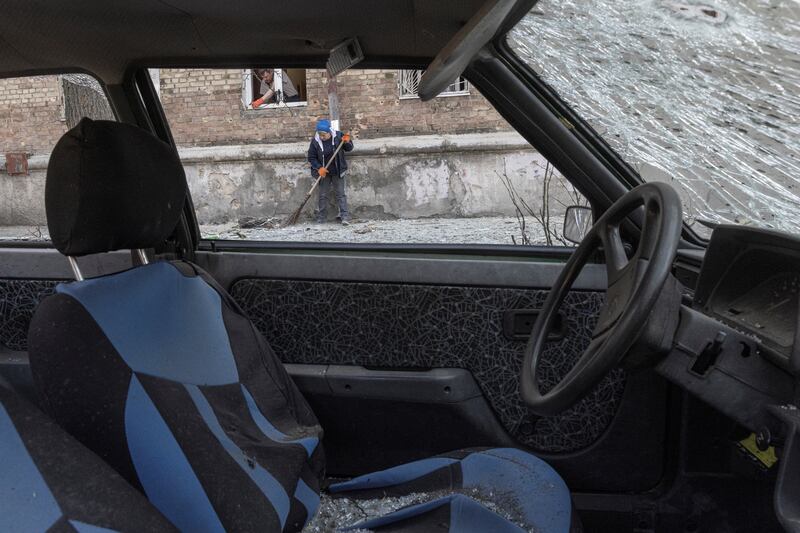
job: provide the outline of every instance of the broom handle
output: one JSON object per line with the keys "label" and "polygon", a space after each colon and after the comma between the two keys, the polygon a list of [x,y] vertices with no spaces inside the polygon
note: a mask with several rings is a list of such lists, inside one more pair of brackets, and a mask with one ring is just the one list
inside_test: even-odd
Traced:
{"label": "broom handle", "polygon": [[309,199],[320,182],[323,178],[322,176],[318,176],[311,188],[306,195],[304,202],[305,203]]}
{"label": "broom handle", "polygon": [[327,170],[330,165],[335,159],[341,149],[345,143],[342,141],[337,147],[332,156],[328,162],[324,167]]}

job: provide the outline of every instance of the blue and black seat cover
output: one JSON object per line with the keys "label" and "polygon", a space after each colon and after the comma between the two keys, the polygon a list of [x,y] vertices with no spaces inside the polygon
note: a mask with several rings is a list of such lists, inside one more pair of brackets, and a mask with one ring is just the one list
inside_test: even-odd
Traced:
{"label": "blue and black seat cover", "polygon": [[[321,429],[311,409],[264,338],[225,291],[210,276],[192,263],[159,261],[118,273],[61,285],[38,308],[28,333],[31,367],[44,409],[64,428],[111,465],[176,526],[183,531],[299,531],[316,512],[325,480]],[[129,125],[85,119],[59,141],[50,160],[46,189],[46,206],[53,244],[64,254],[77,256],[120,249],[150,248],[168,239],[176,226],[186,197],[185,175],[174,150],[145,131]],[[330,486],[331,497],[368,498],[430,491],[438,498],[361,525],[376,530],[430,531],[518,531],[520,526],[539,531],[567,531],[570,523],[570,496],[563,482],[547,464],[517,449],[463,451],[425,460]],[[480,502],[492,502],[510,521]]]}
{"label": "blue and black seat cover", "polygon": [[0,484],[0,532],[35,532],[40,531],[94,533],[109,531],[175,531],[174,527],[137,491],[94,454],[71,437],[34,406],[0,383]]}
{"label": "blue and black seat cover", "polygon": [[230,299],[216,291],[190,263],[157,262],[112,275],[58,286],[55,294],[42,302],[32,322],[30,338],[31,365],[44,408],[69,431],[117,469],[182,531],[249,530],[258,524],[266,531],[298,530],[316,510],[325,460],[319,442],[322,433],[315,417],[262,337]]}

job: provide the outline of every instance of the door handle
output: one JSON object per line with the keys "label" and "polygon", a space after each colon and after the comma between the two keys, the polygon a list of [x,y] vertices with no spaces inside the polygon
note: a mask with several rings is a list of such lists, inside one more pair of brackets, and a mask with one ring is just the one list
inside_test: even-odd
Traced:
{"label": "door handle", "polygon": [[[533,326],[541,311],[540,309],[517,309],[505,311],[503,317],[503,333],[505,337],[511,340],[527,340],[530,336]],[[555,317],[552,325],[547,337],[547,341],[555,341],[563,339],[566,333],[566,322],[562,313],[559,312]]]}

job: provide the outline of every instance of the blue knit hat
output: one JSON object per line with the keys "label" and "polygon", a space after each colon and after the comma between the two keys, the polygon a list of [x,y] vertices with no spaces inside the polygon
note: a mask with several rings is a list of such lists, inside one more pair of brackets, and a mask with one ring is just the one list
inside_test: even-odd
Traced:
{"label": "blue knit hat", "polygon": [[330,132],[331,128],[331,124],[329,120],[327,119],[318,119],[316,127],[316,131],[329,132]]}

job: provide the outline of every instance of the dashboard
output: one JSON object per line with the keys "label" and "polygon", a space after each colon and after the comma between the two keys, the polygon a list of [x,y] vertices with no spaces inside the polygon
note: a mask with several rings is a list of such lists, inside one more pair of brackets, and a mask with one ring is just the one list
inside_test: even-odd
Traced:
{"label": "dashboard", "polygon": [[797,342],[800,283],[800,238],[766,230],[737,226],[721,226],[715,230],[705,256],[695,291],[693,307],[737,330],[749,334],[758,340],[761,355],[785,369],[790,371]]}
{"label": "dashboard", "polygon": [[[800,311],[800,238],[772,231],[740,226],[720,226],[715,229],[706,252],[683,251],[675,265],[675,276],[688,291],[683,292],[679,322],[672,341],[672,349],[657,365],[656,369],[663,376],[724,414],[751,432],[753,458],[771,451],[777,459],[773,500],[776,514],[782,525],[791,531],[800,531],[800,423]],[[694,267],[701,257],[702,261],[698,272]]]}
{"label": "dashboard", "polygon": [[715,228],[698,272],[690,267],[701,255],[685,254],[675,264],[676,278],[693,290],[693,295],[686,294],[680,309],[680,320],[674,336],[672,350],[656,367],[660,374],[713,407],[752,432],[754,457],[771,451],[778,458],[775,476],[774,508],[780,523],[790,531],[800,531],[800,437],[800,339],[800,298],[800,239],[790,235],[762,229],[739,226],[720,226]]}

